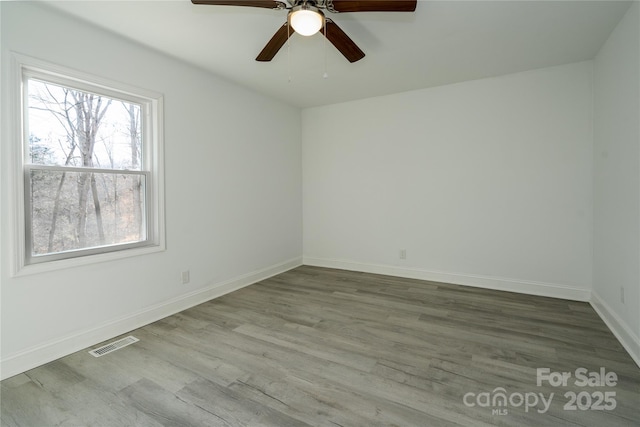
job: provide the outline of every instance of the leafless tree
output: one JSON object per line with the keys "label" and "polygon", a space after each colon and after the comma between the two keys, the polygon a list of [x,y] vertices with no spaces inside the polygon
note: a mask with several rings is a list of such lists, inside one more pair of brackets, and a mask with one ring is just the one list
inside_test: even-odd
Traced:
{"label": "leafless tree", "polygon": [[[62,98],[56,97],[49,87],[45,84],[46,96],[37,93],[32,95],[39,103],[31,108],[47,111],[52,114],[65,130],[67,134],[67,147],[61,147],[66,154],[65,166],[69,166],[73,161],[75,153],[79,151],[80,166],[87,167],[93,167],[94,150],[100,125],[112,101],[97,95],[67,88],[62,88]],[[94,173],[88,171],[80,173],[77,183],[78,199],[78,214],[76,230],[76,237],[81,247],[86,247],[86,226],[89,191],[91,191],[97,224],[100,243],[104,244],[105,240],[101,209]],[[56,192],[49,233],[48,246],[49,252],[52,252],[62,191],[67,175],[65,171],[61,176]]]}
{"label": "leafless tree", "polygon": [[[141,136],[139,131],[140,127],[140,108],[134,104],[123,103],[124,108],[126,109],[129,115],[129,130],[131,153],[131,169],[136,170],[140,167],[139,163],[141,156],[140,150],[141,140]],[[139,235],[141,234],[142,220],[141,202],[140,197],[141,194],[140,181],[133,192],[134,201],[135,223],[138,229],[137,231]]]}
{"label": "leafless tree", "polygon": [[[75,125],[75,131],[82,160],[82,167],[94,167],[93,160],[95,145],[100,124],[112,100],[108,99],[103,105],[103,98],[93,94],[69,90],[74,102],[73,107],[75,111],[75,121],[70,120],[69,114],[65,114],[70,127]],[[82,172],[78,180],[79,209],[78,228],[78,239],[81,247],[86,247],[86,227],[88,194],[90,188],[92,195],[98,229],[100,243],[104,244],[105,240],[100,203],[94,174],[90,172]]]}

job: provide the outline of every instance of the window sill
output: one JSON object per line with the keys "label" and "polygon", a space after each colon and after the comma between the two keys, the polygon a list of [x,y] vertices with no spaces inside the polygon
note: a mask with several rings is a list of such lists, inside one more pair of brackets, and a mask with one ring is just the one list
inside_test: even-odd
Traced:
{"label": "window sill", "polygon": [[66,259],[39,263],[32,264],[21,266],[14,271],[13,277],[20,277],[51,272],[54,271],[79,267],[104,262],[114,261],[129,258],[136,256],[145,255],[165,251],[166,249],[164,244],[155,245],[123,250]]}

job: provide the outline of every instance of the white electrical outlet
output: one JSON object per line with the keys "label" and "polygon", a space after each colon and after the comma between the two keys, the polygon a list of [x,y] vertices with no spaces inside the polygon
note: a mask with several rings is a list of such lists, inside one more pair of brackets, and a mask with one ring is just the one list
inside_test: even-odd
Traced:
{"label": "white electrical outlet", "polygon": [[187,270],[181,273],[182,284],[188,284],[190,281],[190,272],[191,271]]}
{"label": "white electrical outlet", "polygon": [[402,259],[406,259],[406,249],[400,249],[399,254],[399,258]]}

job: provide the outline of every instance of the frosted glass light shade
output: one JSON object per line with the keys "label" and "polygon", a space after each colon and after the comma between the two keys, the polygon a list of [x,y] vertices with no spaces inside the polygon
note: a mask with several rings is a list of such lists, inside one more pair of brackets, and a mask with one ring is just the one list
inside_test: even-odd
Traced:
{"label": "frosted glass light shade", "polygon": [[291,11],[290,22],[295,32],[303,36],[310,36],[318,32],[322,27],[324,23],[324,16],[317,10],[302,8]]}

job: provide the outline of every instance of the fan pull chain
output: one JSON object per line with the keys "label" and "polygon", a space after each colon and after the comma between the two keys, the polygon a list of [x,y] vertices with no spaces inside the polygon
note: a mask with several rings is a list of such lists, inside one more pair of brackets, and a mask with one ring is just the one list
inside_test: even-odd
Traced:
{"label": "fan pull chain", "polygon": [[292,83],[291,71],[290,50],[290,24],[291,23],[287,22],[287,65],[288,79],[288,83]]}
{"label": "fan pull chain", "polygon": [[324,71],[323,78],[326,79],[329,77],[327,70],[327,31],[326,20],[324,20],[324,41],[323,45],[324,55]]}

